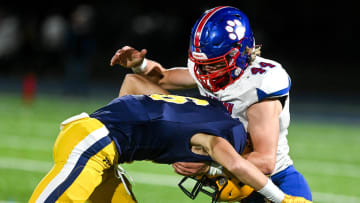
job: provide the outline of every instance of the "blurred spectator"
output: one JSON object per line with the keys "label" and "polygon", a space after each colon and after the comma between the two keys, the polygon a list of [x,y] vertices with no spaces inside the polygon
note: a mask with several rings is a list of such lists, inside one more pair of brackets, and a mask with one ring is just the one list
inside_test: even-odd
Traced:
{"label": "blurred spectator", "polygon": [[61,15],[55,12],[49,15],[44,19],[40,29],[41,39],[40,38],[41,48],[41,56],[40,65],[46,72],[59,74],[63,74],[64,67],[65,41],[65,37],[69,24],[67,20]]}
{"label": "blurred spectator", "polygon": [[13,66],[13,63],[22,41],[21,33],[20,29],[21,27],[19,18],[11,13],[5,8],[4,7],[0,7],[0,65],[2,69],[9,70],[9,67]]}
{"label": "blurred spectator", "polygon": [[42,42],[44,46],[45,49],[50,51],[62,49],[64,46],[65,37],[65,33],[67,28],[67,23],[64,17],[58,14],[53,14],[46,18],[42,26]]}
{"label": "blurred spectator", "polygon": [[16,16],[6,13],[8,12],[0,8],[0,58],[3,58],[8,56],[14,53],[19,48],[20,42],[20,24],[19,20]]}
{"label": "blurred spectator", "polygon": [[70,20],[71,24],[67,33],[66,39],[65,80],[65,94],[78,95],[83,95],[88,93],[89,89],[89,80],[90,76],[93,57],[95,53],[95,40],[93,27],[94,23],[94,11],[92,7],[88,5],[79,5],[71,14]]}

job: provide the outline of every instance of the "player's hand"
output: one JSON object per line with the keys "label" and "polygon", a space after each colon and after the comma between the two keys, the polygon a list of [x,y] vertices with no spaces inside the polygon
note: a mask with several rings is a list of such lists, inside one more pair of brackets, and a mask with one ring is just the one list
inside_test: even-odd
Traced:
{"label": "player's hand", "polygon": [[172,165],[172,166],[177,174],[179,174],[185,176],[196,176],[204,174],[209,170],[209,165],[205,163],[198,163],[182,162],[178,162],[173,164]]}
{"label": "player's hand", "polygon": [[285,197],[281,203],[311,203],[313,202],[302,197],[293,196],[289,195],[285,195]]}
{"label": "player's hand", "polygon": [[147,52],[147,50],[145,49],[141,49],[143,50],[139,51],[129,46],[124,46],[124,47],[120,49],[115,53],[110,62],[110,66],[113,66],[117,64],[126,68],[131,68],[140,65],[144,59]]}

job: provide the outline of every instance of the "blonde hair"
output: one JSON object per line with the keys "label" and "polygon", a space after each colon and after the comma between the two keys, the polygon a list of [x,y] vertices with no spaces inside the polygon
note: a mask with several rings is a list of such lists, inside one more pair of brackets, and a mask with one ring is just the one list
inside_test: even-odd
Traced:
{"label": "blonde hair", "polygon": [[[261,54],[261,49],[262,45],[255,45],[254,49],[253,49],[251,54],[251,58],[250,65],[256,58],[256,56],[260,56]],[[248,50],[248,47],[247,48]]]}

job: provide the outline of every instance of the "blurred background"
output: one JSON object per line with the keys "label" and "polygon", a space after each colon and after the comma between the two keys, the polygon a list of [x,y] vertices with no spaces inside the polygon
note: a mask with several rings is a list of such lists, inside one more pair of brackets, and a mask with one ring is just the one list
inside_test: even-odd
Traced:
{"label": "blurred background", "polygon": [[[90,112],[105,104],[118,94],[123,78],[129,71],[118,66],[109,67],[110,60],[116,50],[126,45],[139,49],[148,48],[148,58],[158,61],[166,68],[186,65],[190,32],[194,23],[205,10],[221,5],[231,5],[247,13],[257,44],[262,44],[262,56],[280,62],[292,78],[291,101],[292,126],[289,138],[293,158],[309,180],[310,184],[314,190],[317,202],[343,202],[344,198],[348,202],[360,202],[360,193],[355,189],[360,187],[360,162],[358,145],[360,141],[360,94],[358,53],[359,41],[358,9],[353,1],[345,0],[333,3],[307,0],[303,1],[218,1],[198,0],[189,2],[137,1],[114,1],[91,3],[85,1],[51,2],[35,5],[30,2],[13,1],[0,3],[0,118],[0,137],[2,141],[0,145],[0,202],[25,202],[35,186],[51,165],[51,150],[58,131],[58,124],[67,117],[82,111]],[[187,198],[176,188],[175,202]],[[197,90],[180,92],[185,95],[197,95]],[[167,167],[168,174],[175,175]],[[139,183],[146,187],[151,187],[146,183]],[[22,182],[21,186],[17,184],[18,180]]]}
{"label": "blurred background", "polygon": [[[208,1],[200,0],[189,3],[175,3],[171,5],[155,1],[138,2],[130,1],[115,1],[104,3],[88,3],[79,1],[45,4],[35,6],[30,3],[0,3],[0,62],[1,88],[9,88],[9,82],[19,86],[23,77],[32,72],[41,86],[37,87],[42,89],[42,81],[61,85],[68,94],[81,88],[84,94],[89,87],[89,82],[99,82],[105,86],[111,82],[118,85],[126,71],[109,67],[109,62],[115,51],[125,45],[130,45],[138,49],[148,48],[148,57],[162,63],[166,67],[186,65],[190,31],[195,22],[205,10],[220,5],[232,5],[242,10],[248,15],[257,43],[263,45],[263,56],[280,62],[289,73],[293,81],[292,89],[294,94],[309,94],[313,95],[326,94],[337,100],[350,95],[352,99],[359,94],[360,86],[357,79],[359,71],[357,59],[358,53],[356,49],[359,45],[358,34],[357,8],[352,1],[343,1],[333,4],[307,0],[298,2],[230,1]],[[82,86],[78,86],[80,79]]]}

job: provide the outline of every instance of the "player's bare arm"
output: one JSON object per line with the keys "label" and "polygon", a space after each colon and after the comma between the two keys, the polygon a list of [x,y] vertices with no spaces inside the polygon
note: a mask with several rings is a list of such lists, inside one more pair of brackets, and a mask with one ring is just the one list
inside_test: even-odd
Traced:
{"label": "player's bare arm", "polygon": [[246,158],[261,170],[264,174],[270,174],[274,171],[276,160],[276,155],[279,132],[279,116],[282,110],[282,106],[279,100],[267,100],[254,104],[248,108],[247,113],[248,121],[248,131],[250,135],[253,146],[253,151],[248,154]]}
{"label": "player's bare arm", "polygon": [[201,146],[204,153],[201,152],[200,154],[209,154],[212,159],[217,162],[221,165],[225,167],[230,173],[243,183],[244,183],[250,186],[273,202],[284,203],[292,203],[296,202],[301,203],[308,203],[312,202],[300,197],[290,196],[285,194],[278,188],[273,184],[271,180],[264,175],[259,169],[250,162],[237,153],[233,147],[228,141],[221,137],[211,135],[202,133],[197,133],[190,140],[191,144],[197,146]]}
{"label": "player's bare arm", "polygon": [[206,152],[211,156],[213,160],[217,162],[224,167],[232,174],[242,182],[251,186],[255,189],[259,190],[264,187],[266,183],[268,178],[263,174],[254,166],[249,162],[240,156],[235,150],[230,143],[223,138],[202,133],[199,133],[194,135],[191,139],[191,143],[197,145],[201,145]]}
{"label": "player's bare arm", "polygon": [[124,79],[121,86],[119,93],[119,97],[121,97],[127,95],[139,95],[146,94],[144,95],[157,94],[161,94],[168,95],[169,93],[168,91],[162,88],[156,84],[142,76],[137,74],[127,74]]}
{"label": "player's bare arm", "polygon": [[163,88],[169,90],[173,90],[188,89],[197,87],[195,80],[193,79],[188,70],[188,68],[173,68],[163,71],[163,77],[158,82],[159,86]]}
{"label": "player's bare arm", "polygon": [[[146,66],[143,71],[138,72],[135,74],[127,74],[123,81],[121,88],[119,92],[119,97],[131,94],[137,95],[142,94],[151,94],[155,93],[162,94],[169,94],[168,90],[176,90],[194,88],[196,87],[196,83],[190,74],[187,68],[177,68],[165,69],[158,63],[152,60],[146,59]],[[124,47],[116,51],[110,62],[110,66],[120,65],[125,68],[130,68],[138,66],[141,66],[145,58],[147,51],[144,49],[139,51],[129,46],[124,46]],[[178,162],[172,165],[175,172],[183,176],[198,175],[207,173],[209,166],[204,163],[198,163]]]}
{"label": "player's bare arm", "polygon": [[136,73],[142,76],[153,83],[158,85],[162,88],[168,90],[187,89],[196,87],[196,83],[189,73],[187,68],[176,68],[166,69],[162,67],[162,65],[152,60],[144,59],[147,52],[146,48],[139,51],[129,46],[124,46],[115,53],[110,62],[110,66],[113,66],[117,64],[123,67],[128,68],[140,67],[140,69],[137,69]]}
{"label": "player's bare arm", "polygon": [[[253,150],[249,153],[243,157],[247,159],[251,162],[257,167],[265,174],[270,174],[274,171],[276,160],[276,155],[279,131],[279,116],[282,110],[281,102],[275,99],[273,100],[266,100],[255,104],[249,107],[247,111],[247,115],[249,120],[248,129],[251,138]],[[205,169],[207,168],[204,163],[192,164],[187,163],[180,162],[173,164],[174,171],[181,175],[191,176],[192,175],[197,175],[206,173]]]}

